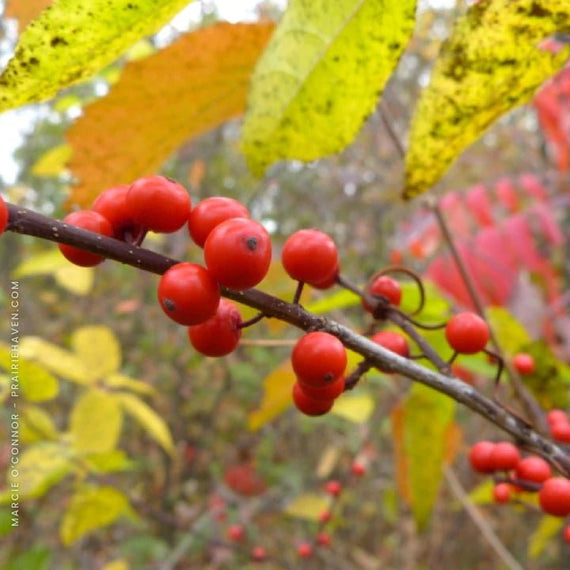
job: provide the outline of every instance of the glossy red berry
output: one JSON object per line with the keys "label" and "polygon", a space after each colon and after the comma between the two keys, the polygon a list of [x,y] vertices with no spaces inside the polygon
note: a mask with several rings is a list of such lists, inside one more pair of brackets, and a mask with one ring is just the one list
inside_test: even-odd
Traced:
{"label": "glossy red berry", "polygon": [[227,355],[235,350],[241,336],[241,330],[240,325],[242,321],[239,311],[235,304],[225,299],[221,299],[215,315],[203,323],[189,327],[188,332],[189,338],[192,345],[197,351],[207,356],[216,357]]}
{"label": "glossy red berry", "polygon": [[168,269],[161,278],[158,288],[158,300],[164,312],[174,321],[183,325],[196,325],[206,321],[215,315],[220,301],[220,291],[218,283],[204,267],[191,263],[180,263]]}
{"label": "glossy red berry", "polygon": [[515,469],[520,460],[520,453],[517,447],[511,443],[506,441],[502,441],[495,444],[491,452],[491,460],[495,471],[505,471]]}
{"label": "glossy red berry", "polygon": [[126,197],[129,189],[129,185],[119,185],[114,187],[109,188],[101,193],[94,202],[91,209],[106,218],[111,224],[113,228],[113,234],[116,239],[125,240],[130,236],[134,236],[140,234],[143,228],[132,219],[131,213],[127,205]]}
{"label": "glossy red berry", "polygon": [[325,491],[330,495],[335,496],[335,497],[340,495],[342,491],[343,488],[341,483],[337,480],[329,480],[325,485]]}
{"label": "glossy red berry", "polygon": [[240,202],[231,198],[223,197],[211,197],[202,201],[191,210],[188,222],[188,229],[191,237],[198,246],[203,247],[208,236],[214,227],[229,219],[236,218],[249,218],[249,213],[247,208]]}
{"label": "glossy red berry", "polygon": [[270,236],[263,226],[254,220],[239,218],[234,218],[225,221],[215,227],[210,233],[204,245],[204,254],[207,267],[220,284],[234,290],[244,290],[255,286],[263,280],[270,267],[272,251]]}
{"label": "glossy red berry", "polygon": [[298,382],[296,382],[293,387],[292,395],[294,404],[297,409],[304,414],[310,416],[319,416],[328,413],[332,408],[334,403],[334,399],[327,400],[323,399],[314,399],[307,395],[301,388]]}
{"label": "glossy red berry", "polygon": [[563,410],[559,409],[551,409],[547,414],[547,421],[550,426],[552,426],[557,423],[570,423],[567,413]]}
{"label": "glossy red berry", "polygon": [[566,525],[563,530],[563,538],[566,543],[570,543],[570,525]]}
{"label": "glossy red berry", "polygon": [[303,393],[311,399],[320,400],[333,400],[340,396],[344,392],[345,384],[345,380],[344,376],[340,376],[324,387],[315,387],[312,385],[304,383],[300,378],[298,381],[299,387]]}
{"label": "glossy red berry", "polygon": [[312,557],[313,553],[313,547],[310,543],[306,542],[303,542],[297,546],[297,553],[300,558],[308,559],[308,558]]}
{"label": "glossy red berry", "polygon": [[351,466],[351,473],[356,476],[359,477],[363,476],[366,472],[366,467],[363,463],[358,461],[354,461]]}
{"label": "glossy red berry", "polygon": [[448,322],[445,329],[445,335],[449,344],[456,352],[466,354],[474,354],[482,350],[488,342],[490,335],[487,323],[480,317],[474,313],[467,312],[454,315]]}
{"label": "glossy red berry", "polygon": [[317,285],[325,283],[338,273],[339,263],[337,247],[332,239],[327,234],[315,229],[304,229],[296,232],[287,239],[283,247],[281,257],[283,266],[290,277],[296,280]]}
{"label": "glossy red berry", "polygon": [[517,353],[513,358],[513,366],[518,373],[522,375],[528,375],[533,373],[535,369],[535,361],[533,357],[529,354],[525,353]]}
{"label": "glossy red berry", "polygon": [[[399,306],[401,302],[402,292],[401,286],[397,280],[385,275],[382,275],[374,279],[367,292],[374,297],[379,298],[383,298],[393,305]],[[364,309],[369,312],[373,312],[374,308],[363,300],[362,303]]]}
{"label": "glossy red berry", "polygon": [[551,434],[553,439],[560,442],[566,443],[570,443],[570,423],[564,422],[558,422],[551,425]]}
{"label": "glossy red berry", "polygon": [[8,208],[3,198],[0,195],[0,235],[3,233],[7,225],[9,216]]}
{"label": "glossy red berry", "polygon": [[137,224],[155,232],[170,233],[179,229],[187,222],[191,209],[191,202],[189,194],[183,186],[171,179],[157,175],[138,178],[130,187],[126,196],[127,207],[131,217]]}
{"label": "glossy red berry", "polygon": [[255,562],[262,562],[266,560],[268,556],[267,553],[266,549],[260,546],[255,546],[251,551],[251,555],[250,553],[251,559]]}
{"label": "glossy red berry", "polygon": [[471,449],[469,455],[469,461],[473,470],[480,473],[492,473],[495,469],[491,455],[495,445],[493,442],[483,440],[476,443]]}
{"label": "glossy red berry", "polygon": [[227,535],[230,540],[236,542],[240,542],[244,540],[245,536],[245,530],[243,525],[236,524],[228,527],[227,531]]}
{"label": "glossy red berry", "polygon": [[311,283],[312,287],[317,289],[322,290],[328,289],[334,286],[337,282],[337,278],[340,272],[340,267],[338,264],[336,268],[324,281],[315,282]]}
{"label": "glossy red berry", "polygon": [[377,344],[403,357],[409,357],[409,346],[405,337],[401,334],[395,331],[380,331],[372,336],[371,340]]}
{"label": "glossy red berry", "polygon": [[540,505],[544,512],[550,515],[564,517],[570,514],[570,480],[563,477],[553,477],[546,480],[543,484],[538,494]]}
{"label": "glossy red berry", "polygon": [[[64,223],[74,226],[109,237],[113,236],[113,231],[110,222],[99,213],[87,210],[80,210],[70,214],[63,219]],[[71,262],[77,265],[85,267],[89,267],[97,265],[106,260],[103,256],[80,249],[76,247],[64,244],[58,244],[61,253]]]}
{"label": "glossy red berry", "polygon": [[319,532],[316,536],[316,542],[319,546],[328,547],[331,545],[331,538],[329,534],[325,532]]}
{"label": "glossy red berry", "polygon": [[541,483],[548,479],[552,476],[551,469],[548,463],[540,457],[536,456],[528,456],[519,461],[515,469],[515,477],[518,479],[537,483]]}
{"label": "glossy red berry", "polygon": [[340,340],[329,333],[317,331],[306,334],[300,338],[293,349],[291,358],[294,371],[302,384],[312,386],[316,388],[326,386],[343,374],[347,364],[346,349]]}
{"label": "glossy red berry", "polygon": [[502,482],[504,483],[498,483],[494,486],[493,493],[493,497],[495,502],[500,503],[506,503],[510,501],[512,490],[512,485],[508,483]]}

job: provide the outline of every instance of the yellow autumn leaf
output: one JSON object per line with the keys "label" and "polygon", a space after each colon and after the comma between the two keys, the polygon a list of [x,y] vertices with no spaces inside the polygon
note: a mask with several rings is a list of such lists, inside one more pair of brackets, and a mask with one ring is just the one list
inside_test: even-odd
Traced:
{"label": "yellow autumn leaf", "polygon": [[123,415],[118,399],[115,395],[96,388],[92,388],[85,391],[75,403],[71,412],[70,423],[70,430],[73,448],[84,454],[109,452],[116,447],[121,431]]}
{"label": "yellow autumn leaf", "polygon": [[[57,396],[59,389],[59,384],[58,379],[40,364],[23,358],[20,350],[17,354],[17,382],[22,395],[26,400],[33,401],[43,401],[52,399]],[[7,344],[0,343],[0,367],[10,373],[12,364],[10,348]]]}
{"label": "yellow autumn leaf", "polygon": [[65,169],[68,161],[72,154],[72,150],[70,146],[66,144],[62,144],[51,148],[45,152],[39,158],[32,166],[30,171],[32,175],[39,177],[50,177],[59,176]]}
{"label": "yellow autumn leaf", "polygon": [[292,389],[296,379],[290,360],[289,358],[263,379],[263,396],[259,408],[250,413],[248,419],[248,428],[252,431],[256,431],[285,411],[292,402]]}
{"label": "yellow autumn leaf", "polygon": [[105,527],[116,521],[121,515],[129,513],[130,507],[127,497],[115,488],[109,486],[99,487],[87,485],[80,489],[73,495],[65,512],[60,527],[60,536],[64,545],[68,546],[85,535],[97,529]]}
{"label": "yellow autumn leaf", "polygon": [[27,444],[43,440],[54,440],[58,438],[59,433],[52,419],[51,415],[41,408],[34,405],[27,405],[20,411],[20,440],[23,444]]}
{"label": "yellow autumn leaf", "polygon": [[23,105],[51,98],[61,89],[86,79],[115,60],[130,46],[140,39],[156,32],[180,11],[190,0],[138,0],[134,2],[127,0],[55,0],[21,33],[14,55],[0,77],[0,112]]}
{"label": "yellow autumn leaf", "polygon": [[84,457],[85,462],[94,473],[110,473],[124,471],[131,469],[133,467],[133,463],[122,449],[114,449],[107,452],[94,454]]}
{"label": "yellow autumn leaf", "polygon": [[335,400],[331,413],[354,423],[359,424],[365,423],[370,417],[375,407],[375,403],[373,399],[369,394],[363,393],[360,389],[358,394],[345,393]]}
{"label": "yellow autumn leaf", "polygon": [[409,146],[406,158],[406,179],[404,197],[411,198],[431,188],[465,149],[482,135],[493,122],[512,108],[528,101],[541,84],[563,66],[570,55],[570,47],[565,47],[555,54],[539,48],[541,42],[558,31],[567,31],[570,26],[570,3],[552,0],[494,0],[473,4],[464,16],[458,19],[450,38],[444,43],[431,74],[430,83],[421,94],[412,121],[409,137]]}
{"label": "yellow autumn leaf", "polygon": [[284,512],[286,514],[293,517],[313,521],[318,521],[321,513],[330,507],[330,500],[327,496],[311,493],[307,493],[298,496],[285,507]]}
{"label": "yellow autumn leaf", "polygon": [[77,357],[81,360],[88,371],[94,378],[101,379],[107,375],[117,372],[121,364],[121,347],[114,333],[109,327],[103,326],[84,326],[74,331],[71,338],[71,345]]}
{"label": "yellow autumn leaf", "polygon": [[104,383],[107,387],[117,389],[126,389],[139,394],[147,396],[155,396],[157,393],[156,389],[151,385],[145,382],[133,379],[118,373],[114,373],[106,376],[103,380]]}
{"label": "yellow autumn leaf", "polygon": [[89,294],[93,288],[95,276],[95,272],[93,268],[89,267],[81,267],[73,265],[66,260],[67,265],[56,270],[54,274],[56,283],[70,292],[79,296],[85,296]]}
{"label": "yellow autumn leaf", "polygon": [[563,528],[565,523],[563,518],[546,515],[544,515],[541,519],[539,524],[532,534],[528,542],[527,552],[529,557],[533,560],[537,559],[556,536],[560,534]]}
{"label": "yellow autumn leaf", "polygon": [[73,454],[66,445],[58,442],[39,442],[25,449],[21,454],[17,469],[9,471],[10,482],[17,486],[21,499],[40,497],[51,487],[74,469]]}
{"label": "yellow autumn leaf", "polygon": [[20,354],[23,358],[27,358],[39,363],[58,376],[70,381],[83,385],[93,384],[94,378],[88,371],[83,363],[75,354],[56,345],[48,342],[39,337],[33,336],[22,337],[20,344]]}
{"label": "yellow autumn leaf", "polygon": [[219,23],[184,35],[169,46],[146,58],[128,63],[118,81],[107,96],[85,107],[84,115],[75,122],[67,133],[67,139],[73,150],[70,167],[77,184],[73,189],[70,201],[87,208],[99,192],[118,183],[130,183],[139,176],[152,173],[185,141],[209,130],[243,113],[251,72],[274,27],[271,23],[245,24]]}
{"label": "yellow autumn leaf", "polygon": [[136,396],[126,393],[117,393],[116,397],[127,414],[133,417],[147,432],[147,433],[169,453],[173,453],[174,449],[174,445],[170,431],[164,420],[150,407],[146,403]]}
{"label": "yellow autumn leaf", "polygon": [[130,566],[126,560],[121,558],[108,563],[103,566],[102,570],[129,570]]}

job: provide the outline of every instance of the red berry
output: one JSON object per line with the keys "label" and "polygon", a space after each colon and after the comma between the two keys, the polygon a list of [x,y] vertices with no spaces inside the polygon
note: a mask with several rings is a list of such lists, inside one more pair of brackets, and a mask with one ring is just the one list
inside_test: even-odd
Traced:
{"label": "red berry", "polygon": [[469,455],[469,461],[473,470],[480,473],[492,473],[495,469],[491,456],[492,452],[495,446],[493,442],[483,440],[476,443],[471,449]]}
{"label": "red berry", "polygon": [[119,185],[108,189],[102,192],[96,199],[93,204],[91,209],[105,217],[111,224],[113,228],[113,234],[116,239],[125,240],[129,235],[133,236],[138,234],[142,231],[142,227],[133,220],[127,204],[126,197],[130,186],[124,185]]}
{"label": "red berry", "polygon": [[551,425],[551,434],[554,440],[566,443],[570,443],[570,423],[563,422],[559,422]]}
{"label": "red berry", "polygon": [[569,423],[568,415],[564,410],[558,409],[551,409],[547,414],[547,420],[548,424],[552,427],[556,423]]}
{"label": "red berry", "polygon": [[324,400],[326,399],[314,399],[307,395],[301,388],[298,382],[296,382],[293,387],[292,395],[294,404],[297,409],[304,414],[310,416],[319,416],[328,413],[331,409],[334,403],[334,399]]}
{"label": "red berry", "polygon": [[296,232],[287,239],[282,250],[282,264],[289,276],[295,280],[318,285],[326,282],[338,273],[339,262],[337,248],[333,240],[327,234],[315,229],[304,229]]}
{"label": "red berry", "polygon": [[297,550],[299,557],[304,558],[306,559],[311,557],[313,554],[313,547],[310,543],[306,542],[305,542],[298,545]]}
{"label": "red berry", "polygon": [[454,376],[458,378],[468,384],[473,385],[475,380],[473,373],[469,370],[461,366],[456,363],[451,365],[451,370]]}
{"label": "red berry", "polygon": [[249,213],[247,208],[238,201],[231,198],[223,197],[211,197],[202,201],[195,207],[191,211],[188,222],[188,230],[193,240],[198,246],[203,247],[208,236],[213,228],[226,220],[234,218],[249,218]]}
{"label": "red berry", "polygon": [[335,480],[331,480],[326,483],[325,487],[325,491],[329,494],[333,496],[339,496],[342,491],[342,485],[339,481]]}
{"label": "red berry", "polygon": [[[374,280],[368,289],[368,293],[374,297],[379,298],[385,298],[391,305],[399,306],[401,302],[402,290],[399,282],[389,276],[381,275]],[[368,304],[367,304],[363,298],[362,304],[365,310],[372,313],[375,309]]]}
{"label": "red berry", "polygon": [[[81,210],[72,213],[65,217],[63,221],[68,224],[74,226],[109,237],[113,235],[112,227],[109,221],[100,214],[96,212],[85,210]],[[103,256],[80,249],[76,247],[64,244],[58,244],[61,253],[71,262],[77,265],[85,267],[89,267],[97,265],[106,260]]]}
{"label": "red berry", "polygon": [[371,340],[377,344],[403,357],[409,357],[409,346],[405,337],[400,333],[393,331],[380,331],[372,336]]}
{"label": "red berry", "polygon": [[190,342],[197,351],[207,356],[217,357],[226,355],[234,351],[238,344],[241,334],[241,330],[240,325],[242,321],[238,308],[231,302],[225,299],[221,299],[215,316],[200,324],[188,327],[188,331]]}
{"label": "red berry", "polygon": [[340,376],[327,385],[322,387],[315,387],[309,384],[304,383],[301,379],[298,380],[299,388],[305,395],[312,399],[319,400],[333,400],[340,396],[344,392],[345,384],[345,377]]}
{"label": "red berry", "polygon": [[165,313],[174,321],[183,325],[196,325],[204,322],[215,315],[220,301],[220,290],[218,284],[205,267],[191,263],[179,263],[168,269],[161,278],[158,288],[158,300]]}
{"label": "red berry", "polygon": [[232,525],[228,528],[227,533],[229,539],[236,542],[240,542],[244,540],[245,536],[245,530],[243,526],[236,524],[237,525]]}
{"label": "red berry", "polygon": [[512,490],[512,485],[508,483],[499,483],[494,486],[493,493],[493,497],[496,503],[505,503],[509,502],[511,496]]}
{"label": "red berry", "polygon": [[225,472],[224,476],[224,480],[227,486],[235,492],[241,495],[249,497],[260,495],[266,491],[266,484],[262,477],[256,470],[254,464],[249,460],[244,462],[235,464],[228,467]]}
{"label": "red berry", "polygon": [[515,469],[515,475],[517,479],[538,483],[541,483],[551,477],[551,469],[548,463],[543,458],[536,456],[528,456],[519,461]]}
{"label": "red berry", "polygon": [[517,447],[509,442],[503,441],[495,444],[491,452],[491,460],[495,471],[504,471],[512,469],[515,469],[520,460],[520,453]]}
{"label": "red berry", "polygon": [[482,350],[488,342],[490,335],[488,326],[482,318],[473,313],[465,312],[453,316],[448,322],[445,329],[445,335],[449,344],[456,352],[466,354],[474,354]]}
{"label": "red berry", "polygon": [[271,260],[272,250],[270,236],[263,226],[257,222],[249,219],[239,218],[234,218],[225,221],[215,227],[210,233],[204,245],[204,254],[207,267],[220,284],[234,290],[244,290],[253,287],[262,281],[268,272]]}
{"label": "red berry", "polygon": [[329,534],[324,532],[319,532],[316,537],[316,543],[320,546],[327,547],[331,545],[331,539]]}
{"label": "red berry", "polygon": [[540,505],[544,512],[550,515],[564,517],[570,514],[570,481],[563,477],[553,477],[546,480],[543,484],[538,494]]}
{"label": "red berry", "polygon": [[528,375],[533,373],[535,369],[535,363],[534,359],[530,354],[524,353],[519,353],[514,356],[513,361],[513,365],[517,372],[522,375]]}
{"label": "red berry", "polygon": [[328,510],[325,510],[320,513],[318,519],[319,517],[319,521],[321,524],[325,524],[330,521],[332,517],[332,513]]}
{"label": "red berry", "polygon": [[187,222],[191,209],[191,202],[190,197],[185,188],[173,180],[162,176],[154,175],[137,179],[130,187],[126,196],[127,207],[133,220],[138,224],[155,232],[170,233],[179,229]]}
{"label": "red berry", "polygon": [[3,198],[0,195],[0,235],[3,233],[7,225],[9,216],[8,208]]}
{"label": "red berry", "polygon": [[266,549],[260,546],[255,546],[251,551],[251,559],[256,562],[262,562],[266,560],[267,558],[267,553]]}
{"label": "red berry", "polygon": [[359,477],[364,475],[366,472],[366,467],[363,463],[356,461],[354,461],[351,466],[351,473],[354,475]]}
{"label": "red berry", "polygon": [[570,525],[566,525],[563,530],[563,538],[566,543],[570,543]]}
{"label": "red berry", "polygon": [[315,282],[311,283],[311,286],[317,289],[322,290],[328,289],[336,284],[338,275],[340,271],[340,267],[338,264],[335,270],[329,277],[324,280],[319,282]]}
{"label": "red berry", "polygon": [[325,387],[343,374],[347,364],[346,349],[340,340],[331,334],[324,332],[311,332],[300,338],[293,349],[291,358],[294,371],[302,384],[317,387]]}

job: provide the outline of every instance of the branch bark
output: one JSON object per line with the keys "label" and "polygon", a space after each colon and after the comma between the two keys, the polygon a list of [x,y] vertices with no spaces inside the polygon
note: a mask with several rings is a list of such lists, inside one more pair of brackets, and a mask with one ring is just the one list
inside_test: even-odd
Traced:
{"label": "branch bark", "polygon": [[[222,288],[223,296],[262,312],[266,317],[279,319],[305,331],[320,330],[332,334],[341,340],[346,347],[360,354],[373,365],[421,383],[450,397],[482,416],[513,437],[518,445],[542,457],[553,465],[565,476],[570,477],[570,458],[565,449],[543,436],[519,418],[471,386],[452,376],[446,376],[390,352],[367,338],[332,320],[309,313],[302,306],[287,302],[257,289],[238,291]],[[149,250],[90,232],[42,215],[27,209],[8,204],[9,218],[7,230],[37,237],[55,242],[69,244],[137,268],[160,275],[179,261]]]}

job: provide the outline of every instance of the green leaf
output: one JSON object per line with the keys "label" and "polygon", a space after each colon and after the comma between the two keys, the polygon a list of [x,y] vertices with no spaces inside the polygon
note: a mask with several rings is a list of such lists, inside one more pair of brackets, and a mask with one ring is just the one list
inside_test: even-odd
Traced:
{"label": "green leaf", "polygon": [[79,384],[86,385],[93,383],[94,379],[82,362],[76,355],[69,351],[65,350],[54,344],[48,342],[39,337],[31,336],[21,338],[20,347],[20,354],[22,358],[27,358],[39,363],[55,374],[65,379]]}
{"label": "green leaf", "polygon": [[21,410],[20,425],[20,441],[23,443],[30,443],[42,440],[56,440],[59,435],[58,431],[50,415],[40,407],[32,405],[27,405]]}
{"label": "green leaf", "polygon": [[84,457],[85,462],[88,464],[91,470],[97,473],[109,473],[129,470],[133,467],[133,463],[123,451],[119,449],[115,449],[108,452],[97,454],[92,454]]}
{"label": "green leaf", "polygon": [[528,543],[527,553],[530,558],[536,560],[542,553],[546,547],[552,540],[555,536],[559,534],[564,526],[564,519],[562,518],[545,515],[542,518],[538,526],[532,534]]}
{"label": "green leaf", "polygon": [[31,546],[24,551],[13,558],[4,566],[4,570],[48,570],[51,553],[47,547],[41,546]]}
{"label": "green leaf", "polygon": [[69,505],[64,514],[60,529],[60,536],[64,545],[68,546],[88,533],[111,524],[121,515],[129,513],[130,509],[127,497],[115,488],[108,486],[103,487],[85,486],[72,496]]}
{"label": "green leaf", "polygon": [[495,333],[503,350],[507,355],[511,356],[520,351],[522,347],[530,343],[530,337],[528,333],[521,323],[504,307],[493,306],[486,309],[485,315],[491,327]]}
{"label": "green leaf", "polygon": [[348,290],[340,290],[342,291],[335,292],[306,305],[306,311],[316,314],[321,314],[353,306],[359,305],[361,301],[359,296]]}
{"label": "green leaf", "polygon": [[112,62],[136,41],[157,31],[187,4],[189,0],[167,0],[160,2],[149,0],[57,0],[25,29],[19,40],[15,54],[0,78],[0,112],[23,105],[51,98],[62,88],[84,80]]}
{"label": "green leaf", "polygon": [[353,141],[367,116],[373,111],[386,82],[396,66],[413,30],[416,4],[415,0],[388,2],[381,0],[292,0],[281,22],[256,68],[251,85],[241,143],[252,171],[260,176],[267,166],[280,159],[295,158],[308,161],[338,152]]}
{"label": "green leaf", "polygon": [[418,529],[423,530],[428,523],[437,497],[442,476],[442,466],[446,458],[448,442],[447,434],[453,419],[455,403],[452,399],[418,383],[414,383],[403,405],[402,437],[394,443],[400,446],[400,451],[405,459],[405,471],[397,476],[404,480],[412,510]]}
{"label": "green leaf", "polygon": [[[30,401],[43,401],[52,399],[57,396],[59,389],[59,381],[48,370],[39,364],[30,361],[23,358],[19,355],[17,360],[18,372],[18,382],[23,397]],[[4,344],[0,344],[0,367],[4,369],[9,373],[12,362],[11,359],[9,346]]]}
{"label": "green leaf", "polygon": [[76,330],[73,334],[71,340],[71,344],[73,349],[91,375],[96,379],[104,378],[106,375],[114,373],[119,369],[121,362],[121,347],[114,333],[109,327],[103,326],[85,326]]}
{"label": "green leaf", "polygon": [[469,8],[467,14],[459,19],[449,40],[445,42],[433,69],[429,86],[422,92],[413,117],[409,138],[409,147],[406,159],[406,180],[404,196],[410,198],[427,190],[440,179],[455,159],[497,119],[512,108],[528,101],[538,87],[564,65],[570,54],[570,48],[566,47],[556,54],[539,49],[539,44],[546,38],[558,31],[567,31],[570,26],[570,3],[551,0],[482,0]]}
{"label": "green leaf", "polygon": [[51,487],[73,470],[73,454],[66,445],[58,442],[40,442],[29,447],[22,452],[17,471],[11,470],[10,483],[17,484],[21,499],[40,497]]}
{"label": "green leaf", "polygon": [[147,396],[155,396],[157,393],[156,389],[151,385],[142,381],[133,379],[118,373],[114,373],[104,377],[104,383],[107,387],[117,389],[126,389],[139,394]]}
{"label": "green leaf", "polygon": [[85,391],[75,404],[71,412],[70,427],[73,447],[83,453],[103,453],[111,451],[116,447],[121,431],[123,414],[117,396],[99,389],[94,388]]}
{"label": "green leaf", "polygon": [[321,513],[330,507],[330,500],[327,496],[311,493],[306,493],[297,497],[285,507],[284,512],[290,516],[312,521],[318,521]]}
{"label": "green leaf", "polygon": [[138,397],[127,393],[117,393],[116,397],[126,412],[130,415],[147,431],[149,435],[163,447],[167,452],[172,453],[174,450],[174,444],[168,426],[164,421],[157,413]]}
{"label": "green leaf", "polygon": [[10,508],[0,508],[0,538],[5,537],[19,527],[13,525],[13,521],[12,512]]}

